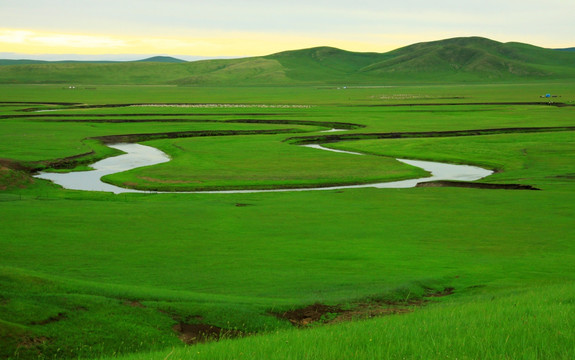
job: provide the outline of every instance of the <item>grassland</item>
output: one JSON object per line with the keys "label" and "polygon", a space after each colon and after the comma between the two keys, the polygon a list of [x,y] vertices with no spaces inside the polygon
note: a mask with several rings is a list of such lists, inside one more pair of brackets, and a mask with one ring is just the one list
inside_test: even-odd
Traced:
{"label": "grassland", "polygon": [[[572,225],[575,212],[575,135],[567,127],[575,126],[575,88],[571,82],[341,88],[333,87],[222,88],[115,86],[82,87],[72,90],[56,85],[1,85],[3,103],[0,107],[0,214],[3,222],[0,228],[0,358],[68,358],[297,359],[354,358],[569,359],[573,357],[575,231]],[[114,194],[70,191],[30,177],[29,169],[53,166],[65,158],[71,167],[112,154],[98,139],[106,135],[149,134],[147,143],[162,148],[174,158],[171,163],[113,176],[111,181],[145,187],[150,178],[173,184],[209,183],[218,188],[249,187],[272,179],[274,187],[308,179],[325,183],[353,182],[415,175],[415,170],[394,161],[393,156],[481,165],[498,171],[483,182],[534,185],[542,191],[468,189],[451,187],[244,194]],[[346,133],[360,138],[326,145],[365,153],[364,159],[300,148],[289,138],[326,137],[333,123],[355,124]],[[376,139],[369,134],[517,128],[520,130],[486,135]],[[192,333],[176,331],[192,326],[243,338],[186,346],[180,338],[191,342]],[[283,130],[287,133],[153,139],[153,134],[162,133]],[[289,321],[283,314],[315,304],[328,306],[312,321]],[[99,107],[95,104],[205,104],[201,106],[145,106]],[[564,106],[552,106],[538,96],[552,92]],[[554,127],[554,132],[527,132],[520,129]]]}

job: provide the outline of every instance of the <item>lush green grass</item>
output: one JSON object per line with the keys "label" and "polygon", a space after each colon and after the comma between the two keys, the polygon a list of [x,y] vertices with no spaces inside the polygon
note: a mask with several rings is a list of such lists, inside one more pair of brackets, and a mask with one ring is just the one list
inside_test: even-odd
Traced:
{"label": "lush green grass", "polygon": [[[116,86],[102,85],[95,87],[79,87],[73,90],[57,85],[0,85],[2,92],[2,101],[61,102],[88,104],[176,103],[272,104],[337,105],[345,104],[352,105],[370,105],[432,103],[471,103],[494,102],[549,102],[539,96],[551,93],[562,97],[552,99],[558,102],[575,103],[575,90],[571,82],[558,81],[532,82],[511,81],[507,83],[472,85],[448,85],[444,84],[430,85],[387,86],[375,87],[363,86],[343,88],[332,86],[251,87],[188,87],[166,86]],[[273,113],[280,110],[272,108]],[[146,108],[146,113],[152,108]],[[238,109],[231,109],[232,113]]]}
{"label": "lush green grass", "polygon": [[[354,157],[290,145],[287,137],[317,135],[329,120],[364,125],[348,133],[459,130],[489,128],[575,125],[573,108],[529,105],[471,105],[380,107],[357,106],[417,102],[449,102],[538,101],[538,94],[558,90],[566,103],[575,98],[572,83],[542,85],[458,86],[338,89],[320,88],[244,88],[102,87],[95,91],[70,91],[48,86],[0,87],[7,101],[66,101],[91,104],[183,102],[275,104],[312,104],[311,108],[127,108],[73,109],[47,113],[22,113],[17,109],[42,105],[0,106],[1,115],[31,115],[27,118],[1,117],[0,150],[1,167],[0,226],[0,357],[97,358],[136,353],[132,358],[470,358],[572,358],[573,288],[575,256],[573,132],[510,134],[468,137],[349,141],[329,145],[383,156]],[[543,191],[513,191],[449,188],[377,189],[290,193],[228,194],[114,194],[67,191],[42,180],[34,180],[13,165],[76,155],[95,149],[96,157],[105,155],[104,146],[86,138],[96,136],[198,130],[261,130],[289,127],[309,133],[167,139],[150,141],[173,156],[172,163],[114,176],[121,181],[142,181],[142,176],[166,181],[208,179],[218,186],[249,185],[281,173],[278,184],[304,180],[341,181],[350,175],[359,180],[382,175],[382,169],[402,171],[386,155],[478,164],[503,170],[484,181],[537,185]],[[352,307],[360,301],[421,299],[428,289],[440,290],[455,287],[455,294],[410,314],[295,331],[290,323],[270,314],[318,302]],[[202,323],[259,335],[247,338],[184,348],[171,327],[179,322]],[[226,121],[240,119],[313,121],[318,125],[238,123]],[[96,122],[121,113],[135,123]],[[71,117],[36,118],[34,114],[67,114]],[[461,95],[465,99],[444,99]]]}
{"label": "lush green grass", "polygon": [[[499,288],[525,286],[548,281],[571,281],[575,259],[572,238],[573,194],[565,189],[553,192],[513,192],[460,189],[374,190],[296,194],[258,194],[217,197],[206,195],[107,196],[98,198],[81,194],[69,194],[67,199],[57,199],[55,195],[3,202],[3,220],[12,226],[1,229],[5,252],[3,282],[4,296],[9,300],[3,307],[3,317],[23,325],[35,336],[61,337],[78,329],[74,319],[80,317],[83,326],[102,326],[115,335],[109,340],[100,332],[80,335],[85,341],[106,344],[102,353],[140,350],[138,339],[147,343],[153,339],[162,339],[159,344],[174,344],[169,324],[174,322],[170,313],[183,319],[201,315],[209,324],[251,331],[287,327],[268,315],[269,310],[316,302],[343,303],[360,298],[401,294],[417,298],[423,286],[454,287],[464,295],[470,286],[485,286],[485,292],[495,294]],[[55,285],[47,275],[18,277],[16,269],[26,269],[45,274],[57,274],[61,277]],[[41,321],[63,312],[68,319],[42,326],[30,325],[30,321]],[[149,308],[133,310],[122,304],[126,300],[138,300]],[[57,346],[71,353],[79,351],[77,343],[64,341]],[[117,326],[101,318],[120,311],[128,313],[119,316]],[[125,323],[137,323],[142,335],[129,335],[133,330],[123,328]],[[45,293],[52,294],[52,306],[46,307]],[[103,295],[110,304],[106,307],[98,302]],[[24,286],[28,281],[35,285],[30,289]],[[236,207],[237,203],[251,204],[245,207]]]}

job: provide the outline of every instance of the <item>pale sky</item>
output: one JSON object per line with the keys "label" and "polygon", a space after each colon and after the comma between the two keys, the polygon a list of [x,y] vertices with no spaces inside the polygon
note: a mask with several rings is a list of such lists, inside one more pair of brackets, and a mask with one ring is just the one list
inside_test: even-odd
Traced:
{"label": "pale sky", "polygon": [[89,59],[132,57],[140,55],[167,55],[190,59],[196,56],[210,57],[229,56],[253,56],[266,55],[281,51],[321,46],[331,46],[352,51],[384,52],[415,43],[464,36],[480,36],[503,42],[516,41],[551,48],[575,47],[575,0],[401,0],[397,1],[377,0],[244,0],[240,1],[218,0],[0,0],[0,58],[24,58],[69,59],[76,54]]}

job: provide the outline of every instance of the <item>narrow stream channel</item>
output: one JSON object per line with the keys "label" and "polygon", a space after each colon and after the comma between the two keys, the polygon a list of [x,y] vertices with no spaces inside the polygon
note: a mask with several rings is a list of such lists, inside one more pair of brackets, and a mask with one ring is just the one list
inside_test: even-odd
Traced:
{"label": "narrow stream channel", "polygon": [[[117,194],[124,193],[209,193],[213,194],[218,193],[222,194],[268,192],[328,190],[375,187],[373,188],[408,188],[415,187],[418,183],[441,180],[475,181],[490,175],[493,171],[473,166],[448,164],[435,162],[415,160],[396,159],[404,163],[421,168],[431,173],[430,177],[392,182],[326,187],[265,190],[240,190],[165,192],[147,191],[124,188],[102,182],[100,178],[104,176],[129,170],[140,167],[154,165],[170,161],[169,156],[157,149],[152,147],[134,143],[122,143],[107,146],[126,152],[124,154],[99,161],[90,166],[95,170],[65,173],[54,173],[42,172],[34,177],[51,181],[66,189],[75,190],[112,192]],[[340,150],[331,149],[318,145],[304,145],[308,147],[328,151],[358,155],[362,156],[364,154]]]}

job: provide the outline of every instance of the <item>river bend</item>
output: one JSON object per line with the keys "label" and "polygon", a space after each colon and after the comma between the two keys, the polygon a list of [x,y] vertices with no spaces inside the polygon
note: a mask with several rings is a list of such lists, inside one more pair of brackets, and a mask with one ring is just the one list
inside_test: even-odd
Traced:
{"label": "river bend", "polygon": [[[415,187],[418,183],[442,180],[469,181],[475,181],[493,174],[491,170],[468,165],[458,165],[427,161],[400,159],[396,159],[409,165],[418,167],[431,173],[430,177],[398,181],[356,185],[350,185],[310,188],[300,188],[261,190],[232,190],[210,191],[160,192],[139,190],[119,187],[101,181],[101,177],[145,166],[154,165],[170,161],[170,157],[158,149],[148,146],[135,143],[121,143],[107,146],[125,152],[124,154],[104,159],[91,165],[94,170],[63,173],[56,173],[42,172],[34,177],[49,180],[67,189],[74,190],[112,192],[117,194],[122,193],[215,193],[222,194],[268,192],[306,191],[363,188],[408,188]],[[327,148],[320,145],[304,145],[304,146],[321,150],[358,155],[362,156],[365,154]]]}

